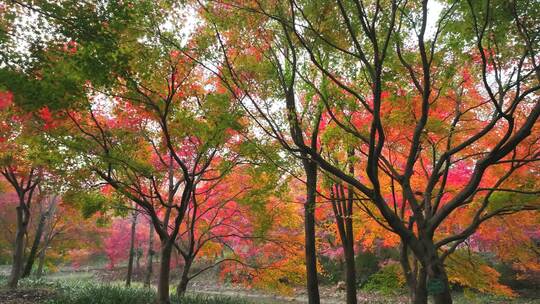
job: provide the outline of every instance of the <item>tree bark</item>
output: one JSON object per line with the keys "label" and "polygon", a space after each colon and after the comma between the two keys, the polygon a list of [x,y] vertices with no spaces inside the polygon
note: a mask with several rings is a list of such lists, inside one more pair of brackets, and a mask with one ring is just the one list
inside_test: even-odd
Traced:
{"label": "tree bark", "polygon": [[32,246],[27,259],[26,264],[22,273],[22,278],[28,277],[31,273],[32,268],[36,257],[39,245],[40,244],[44,228],[45,222],[45,215],[42,215],[40,218]]}
{"label": "tree bark", "polygon": [[47,219],[46,231],[42,248],[39,254],[39,260],[37,272],[36,274],[37,278],[41,278],[45,261],[46,255],[46,251],[53,237],[53,231],[54,227],[53,218],[56,211],[56,200],[54,200],[49,208]]}
{"label": "tree bark", "polygon": [[160,266],[159,273],[157,291],[158,289],[158,304],[170,304],[169,285],[170,266],[172,249],[173,247],[173,241],[167,240],[162,241],[160,260]]}
{"label": "tree bark", "polygon": [[443,262],[438,255],[436,247],[431,237],[426,235],[421,230],[420,235],[425,235],[420,240],[425,251],[422,257],[416,257],[422,262],[421,269],[419,272],[419,279],[417,283],[417,287],[415,293],[415,303],[425,303],[423,298],[431,294],[434,304],[452,304],[452,299],[447,274]]}
{"label": "tree bark", "polygon": [[147,256],[146,272],[144,284],[145,287],[150,287],[151,285],[151,281],[153,269],[153,258],[154,254],[153,245],[154,225],[150,224],[149,233],[149,238]]}
{"label": "tree bark", "polygon": [[417,304],[427,304],[428,302],[428,296],[426,287],[427,281],[426,283],[427,276],[426,271],[425,269],[421,267],[421,268],[418,272],[416,280],[416,286],[412,286],[411,285],[412,289],[410,289],[411,293],[411,299],[412,303]]}
{"label": "tree bark", "polygon": [[352,242],[347,242],[350,243],[346,245],[345,253],[346,273],[346,290],[347,304],[357,304],[356,281],[356,275],[355,262],[354,251],[353,247]]}
{"label": "tree bark", "polygon": [[[346,275],[347,295],[347,304],[357,304],[356,279],[356,270],[354,246],[353,218],[354,192],[352,186],[348,184],[347,189],[347,200],[343,207],[346,216],[344,220],[345,222],[345,231],[346,239],[344,251],[345,255],[347,271]],[[349,148],[347,152],[348,153],[349,173],[354,176],[354,164],[353,160],[354,154],[354,149]]]}
{"label": "tree bark", "polygon": [[140,260],[142,256],[142,248],[138,247],[137,246],[136,253],[136,269],[135,267],[136,271],[134,272],[139,273],[140,273]]}
{"label": "tree bark", "polygon": [[436,255],[431,257],[429,262],[427,271],[428,275],[428,284],[435,281],[441,284],[442,290],[431,295],[433,299],[434,304],[451,304],[453,303],[450,291],[448,279],[444,266],[442,262]]}
{"label": "tree bark", "polygon": [[38,263],[38,267],[36,272],[36,276],[38,279],[42,277],[44,264],[46,255],[46,246],[44,246],[40,252],[39,254]]}
{"label": "tree bark", "polygon": [[309,304],[320,304],[320,298],[318,286],[316,249],[315,228],[315,214],[314,216],[316,197],[317,173],[317,164],[310,160],[304,160],[303,162],[306,175],[306,201],[304,207],[305,241],[305,252],[307,281],[307,292]]}
{"label": "tree bark", "polygon": [[130,247],[128,263],[126,282],[126,287],[130,287],[132,278],[133,270],[133,266],[135,251],[135,241],[136,229],[138,212],[134,209],[132,216],[131,230],[130,239]]}
{"label": "tree bark", "polygon": [[[349,192],[349,196],[346,200],[344,190],[342,185],[335,184],[335,191],[331,190],[332,205],[339,237],[340,237],[342,247],[344,251],[345,261],[345,270],[346,294],[347,304],[357,304],[356,283],[356,276],[353,229],[352,224],[352,205],[353,199],[352,192]],[[350,187],[348,190],[351,191]]]}
{"label": "tree bark", "polygon": [[22,274],[22,278],[28,277],[31,273],[33,266],[43,234],[46,222],[49,213],[49,209],[47,211],[41,214],[36,231],[33,243],[29,254],[26,263],[24,270]]}
{"label": "tree bark", "polygon": [[411,263],[409,259],[409,249],[406,242],[403,239],[400,245],[400,262],[402,267],[406,282],[409,292],[410,303],[417,304],[428,304],[428,298],[426,286],[426,270],[422,267],[418,268],[418,261],[414,256],[414,270],[412,266],[411,268]]}
{"label": "tree bark", "polygon": [[16,209],[17,217],[17,225],[16,236],[14,246],[12,267],[10,277],[8,284],[9,288],[13,289],[17,288],[19,279],[20,279],[23,265],[24,253],[24,243],[25,235],[27,230],[28,220],[26,216],[22,206],[18,206]]}
{"label": "tree bark", "polygon": [[193,259],[187,259],[185,262],[184,267],[182,273],[181,279],[177,287],[177,296],[182,298],[185,294],[190,279],[189,276],[189,272],[192,265]]}

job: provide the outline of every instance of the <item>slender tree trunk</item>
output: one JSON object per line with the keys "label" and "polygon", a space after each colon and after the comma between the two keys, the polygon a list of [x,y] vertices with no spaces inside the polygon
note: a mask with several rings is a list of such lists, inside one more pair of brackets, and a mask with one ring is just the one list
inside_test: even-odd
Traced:
{"label": "slender tree trunk", "polygon": [[24,257],[24,241],[28,223],[22,206],[18,206],[16,209],[17,217],[17,225],[16,236],[14,246],[12,267],[10,277],[8,284],[9,288],[15,289],[18,285],[22,270]]}
{"label": "slender tree trunk", "polygon": [[142,256],[142,249],[139,247],[137,247],[136,252],[136,273],[140,273],[140,260]]}
{"label": "slender tree trunk", "polygon": [[309,304],[320,304],[320,298],[318,285],[317,268],[316,246],[315,229],[315,208],[316,196],[317,174],[317,165],[315,162],[308,160],[303,160],[306,176],[306,201],[304,207],[305,243],[305,252],[307,281],[307,292]]}
{"label": "slender tree trunk", "polygon": [[158,288],[158,298],[159,304],[170,304],[169,286],[170,272],[170,268],[171,256],[173,245],[173,241],[167,240],[162,241],[161,252],[160,265],[157,290]]}
{"label": "slender tree trunk", "polygon": [[349,243],[345,251],[346,271],[346,282],[347,304],[357,304],[356,281],[356,273],[355,264],[354,251],[351,245]]}
{"label": "slender tree trunk", "polygon": [[150,225],[149,234],[149,238],[147,255],[146,274],[144,283],[145,287],[150,287],[153,269],[153,261],[154,251],[153,249],[154,227],[151,223]]}
{"label": "slender tree trunk", "polygon": [[39,220],[34,239],[30,252],[28,256],[24,270],[22,274],[22,278],[27,277],[30,275],[38,250],[43,234],[48,214],[48,211],[40,215],[40,220]]}
{"label": "slender tree trunk", "polygon": [[177,293],[178,297],[183,297],[185,294],[190,279],[189,278],[189,272],[192,265],[193,259],[186,259],[182,273],[181,279],[177,287]]}
{"label": "slender tree trunk", "polygon": [[[352,215],[353,217],[354,193],[351,185],[347,185],[347,200],[343,202],[343,210],[346,215],[344,219],[345,229],[345,242],[343,243],[345,246],[344,250],[347,270],[346,274],[347,296],[347,304],[357,304],[356,279],[356,270],[354,246],[354,237]],[[349,173],[354,177],[354,163],[352,160],[354,156],[354,149],[348,149],[347,154],[348,152]],[[343,192],[343,199],[345,196]]]}
{"label": "slender tree trunk", "polygon": [[39,254],[39,260],[37,272],[37,278],[41,278],[45,261],[47,249],[52,239],[53,235],[53,229],[54,225],[53,221],[54,215],[56,211],[56,200],[53,200],[52,204],[49,208],[47,219],[46,231],[42,248]]}
{"label": "slender tree trunk", "polygon": [[[331,190],[332,206],[335,217],[338,233],[344,253],[345,259],[345,270],[346,294],[347,304],[357,304],[356,283],[356,275],[354,251],[354,240],[352,222],[352,204],[354,198],[350,191],[348,198],[345,197],[345,192],[342,185],[336,184],[335,191]],[[349,187],[348,191],[352,190]]]}
{"label": "slender tree trunk", "polygon": [[126,284],[125,284],[128,288],[131,284],[132,277],[133,271],[133,265],[135,253],[135,238],[136,232],[137,218],[138,212],[135,210],[132,215],[131,231],[130,238],[130,247],[127,271]]}
{"label": "slender tree trunk", "polygon": [[42,277],[44,264],[46,255],[46,246],[44,246],[40,252],[39,254],[38,263],[38,267],[36,272],[36,276],[38,279]]}

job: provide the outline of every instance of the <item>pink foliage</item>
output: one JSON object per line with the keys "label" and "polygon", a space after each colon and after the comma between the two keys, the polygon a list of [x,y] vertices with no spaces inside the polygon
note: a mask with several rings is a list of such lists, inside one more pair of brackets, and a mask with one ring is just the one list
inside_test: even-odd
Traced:
{"label": "pink foliage", "polygon": [[453,166],[449,172],[448,179],[448,185],[456,187],[460,187],[466,184],[470,178],[473,169],[464,162],[459,162]]}
{"label": "pink foliage", "polygon": [[[112,269],[119,263],[127,260],[129,256],[130,244],[131,223],[131,219],[127,218],[128,219],[115,219],[112,224],[109,230],[109,234],[104,241],[104,249],[109,261],[108,267]],[[146,253],[148,245],[148,221],[139,216],[136,228],[135,239],[135,248],[142,248],[144,253]]]}

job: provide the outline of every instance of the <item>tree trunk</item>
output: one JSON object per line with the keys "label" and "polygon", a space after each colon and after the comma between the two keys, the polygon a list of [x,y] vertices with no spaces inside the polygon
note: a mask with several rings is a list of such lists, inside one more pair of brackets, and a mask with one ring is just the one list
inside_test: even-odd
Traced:
{"label": "tree trunk", "polygon": [[414,270],[411,266],[411,263],[409,259],[409,249],[406,242],[402,240],[400,247],[400,262],[402,267],[406,282],[409,292],[410,303],[417,304],[428,304],[428,299],[426,285],[426,270],[422,267],[418,270],[418,261],[414,256]]}
{"label": "tree trunk", "polygon": [[318,285],[317,268],[316,248],[315,229],[315,214],[314,216],[316,197],[317,171],[317,165],[315,162],[308,160],[304,160],[304,167],[306,174],[306,201],[304,207],[305,241],[305,252],[307,281],[307,292],[309,304],[320,304],[320,298]]}
{"label": "tree trunk", "polygon": [[[334,213],[339,235],[344,253],[345,258],[346,276],[346,294],[347,304],[357,304],[356,281],[356,271],[354,247],[354,237],[352,217],[353,216],[354,194],[352,187],[348,184],[347,189],[347,193],[345,193],[345,187],[340,183],[336,183],[331,191],[332,207]],[[349,173],[354,177],[354,165],[351,158],[354,157],[354,149],[348,149],[348,153]]]}
{"label": "tree trunk", "polygon": [[182,273],[181,279],[177,287],[177,296],[179,297],[183,297],[187,289],[188,284],[190,279],[189,278],[189,272],[192,265],[193,259],[189,259],[185,261],[184,267]]}
{"label": "tree trunk", "polygon": [[151,223],[150,226],[149,231],[149,239],[147,255],[146,274],[144,284],[145,287],[150,287],[151,285],[151,281],[153,269],[153,258],[154,254],[153,245],[153,241],[154,227]]}
{"label": "tree trunk", "polygon": [[42,274],[43,274],[43,270],[46,254],[46,246],[44,246],[40,252],[38,262],[38,266],[36,274],[37,279],[41,278]]}
{"label": "tree trunk", "polygon": [[22,205],[16,208],[17,218],[17,225],[16,236],[14,246],[12,267],[10,277],[8,284],[9,288],[16,289],[21,275],[23,265],[24,253],[24,241],[28,223],[25,217]]}
{"label": "tree trunk", "polygon": [[138,247],[137,246],[136,253],[136,273],[140,273],[140,260],[142,256],[142,248]]}
{"label": "tree trunk", "polygon": [[416,280],[416,286],[413,286],[411,292],[411,299],[412,303],[417,304],[427,304],[428,302],[428,297],[426,284],[427,274],[424,268],[422,266],[421,268],[418,272],[418,274]]}
{"label": "tree trunk", "polygon": [[433,255],[430,259],[427,265],[428,282],[427,285],[430,292],[430,286],[438,286],[441,288],[431,288],[435,292],[432,292],[432,296],[434,304],[452,304],[452,299],[449,286],[448,278],[442,262],[437,255]]}
{"label": "tree trunk", "polygon": [[47,217],[46,232],[42,242],[44,242],[41,250],[39,253],[39,262],[37,272],[37,277],[40,278],[43,273],[43,269],[45,261],[47,248],[48,248],[50,243],[54,237],[54,232],[53,234],[54,226],[54,216],[56,212],[57,197],[55,196],[52,201],[48,211]]}
{"label": "tree trunk", "polygon": [[138,215],[137,211],[133,211],[132,218],[131,230],[130,239],[130,247],[128,263],[126,282],[126,287],[130,287],[132,278],[133,270],[133,266],[135,251],[135,237],[136,233],[137,215]]}
{"label": "tree trunk", "polygon": [[41,214],[39,222],[37,227],[36,232],[34,239],[24,270],[22,274],[22,277],[28,277],[31,273],[32,268],[38,251],[39,245],[41,241],[45,226],[47,217],[48,216],[48,212],[44,212],[46,213]]}
{"label": "tree trunk", "polygon": [[346,290],[347,304],[357,304],[356,281],[356,274],[355,263],[354,250],[352,241],[347,242],[345,252],[346,281]]}
{"label": "tree trunk", "polygon": [[448,279],[443,261],[439,257],[431,235],[427,235],[421,231],[420,233],[422,246],[424,249],[423,256],[417,257],[421,262],[421,268],[418,275],[419,279],[417,285],[414,296],[414,303],[422,304],[428,302],[423,298],[427,298],[427,295],[431,295],[434,304],[452,304],[452,299]]}
{"label": "tree trunk", "polygon": [[173,245],[173,241],[166,240],[162,241],[161,251],[160,266],[159,273],[157,291],[158,289],[158,304],[170,304],[169,285],[170,268],[171,256]]}
{"label": "tree trunk", "polygon": [[345,259],[345,270],[346,294],[347,304],[357,304],[356,285],[356,275],[354,249],[354,240],[352,220],[352,216],[353,194],[350,188],[348,188],[348,196],[346,199],[344,188],[341,184],[336,184],[331,191],[332,208],[334,213],[338,233],[344,253]]}

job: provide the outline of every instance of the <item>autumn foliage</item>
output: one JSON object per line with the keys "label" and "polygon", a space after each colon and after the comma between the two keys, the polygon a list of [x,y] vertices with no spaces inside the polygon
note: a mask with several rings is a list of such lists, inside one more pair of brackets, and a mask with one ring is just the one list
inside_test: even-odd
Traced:
{"label": "autumn foliage", "polygon": [[[193,282],[212,274],[216,281],[292,295],[305,285],[310,304],[323,303],[318,286],[333,284],[344,291],[347,304],[358,304],[357,290],[407,293],[413,304],[451,303],[455,292],[493,294],[507,299],[520,296],[519,289],[540,283],[539,239],[540,77],[538,47],[539,7],[520,1],[358,1],[229,1],[140,1],[134,2],[16,1],[0,8],[0,44],[7,46],[0,53],[0,262],[12,265],[8,285],[16,289],[20,278],[61,268],[105,267],[106,273],[122,273],[128,287],[134,279],[157,287],[157,302],[170,304],[170,284],[182,298]],[[29,24],[32,15],[38,27]]]}

